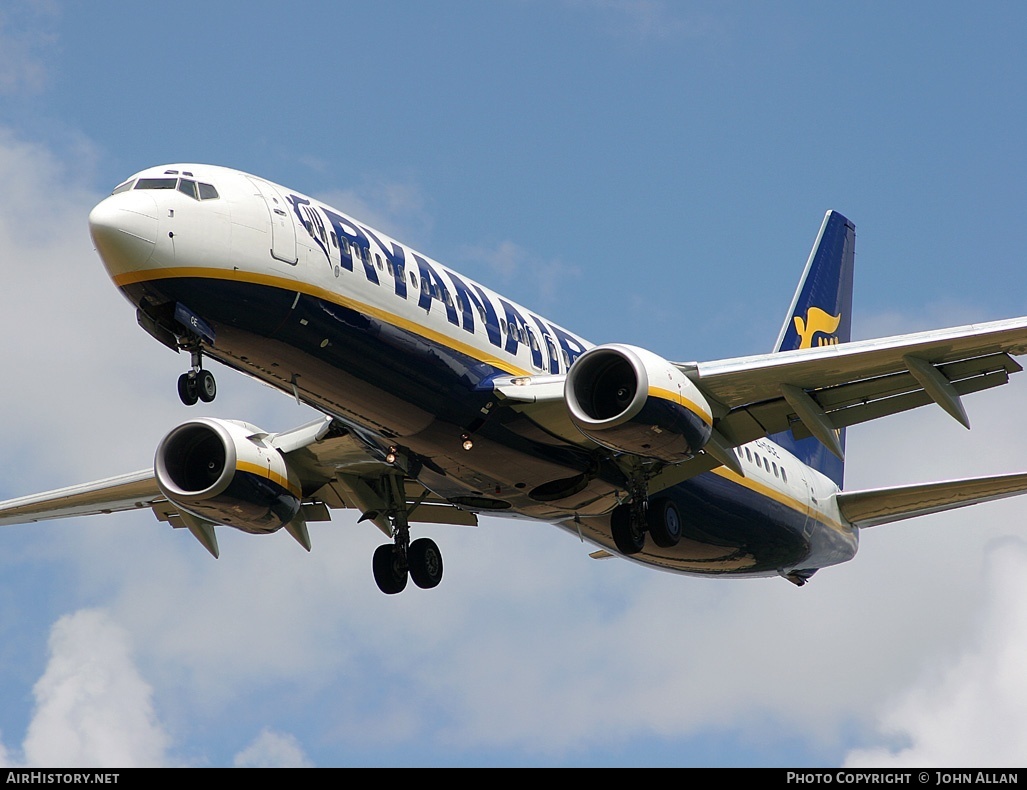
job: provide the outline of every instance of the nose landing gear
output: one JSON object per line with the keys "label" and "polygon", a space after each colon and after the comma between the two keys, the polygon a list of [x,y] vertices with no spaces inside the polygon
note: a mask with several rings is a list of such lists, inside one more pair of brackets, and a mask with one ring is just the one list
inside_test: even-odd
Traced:
{"label": "nose landing gear", "polygon": [[177,386],[180,399],[187,406],[194,405],[197,401],[210,402],[215,399],[217,390],[216,382],[212,373],[202,368],[202,354],[201,349],[197,346],[190,349],[192,365],[191,370],[183,374],[179,377]]}

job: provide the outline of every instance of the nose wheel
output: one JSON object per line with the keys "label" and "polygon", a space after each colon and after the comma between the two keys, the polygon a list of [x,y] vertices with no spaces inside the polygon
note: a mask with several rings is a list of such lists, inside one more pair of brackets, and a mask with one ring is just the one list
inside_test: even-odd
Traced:
{"label": "nose wheel", "polygon": [[185,405],[190,406],[196,404],[198,400],[206,403],[215,400],[217,390],[215,378],[211,372],[202,368],[202,356],[199,348],[195,348],[191,350],[192,360],[192,369],[179,377],[177,386],[180,399]]}
{"label": "nose wheel", "polygon": [[195,405],[197,401],[210,402],[216,398],[216,382],[212,373],[206,370],[200,370],[195,372],[182,373],[178,380],[178,393],[181,400],[187,406]]}

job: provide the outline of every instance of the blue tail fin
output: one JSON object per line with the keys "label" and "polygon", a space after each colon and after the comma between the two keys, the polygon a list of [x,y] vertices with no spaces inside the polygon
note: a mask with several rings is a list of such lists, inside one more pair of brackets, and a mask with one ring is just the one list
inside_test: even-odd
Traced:
{"label": "blue tail fin", "polygon": [[[855,236],[855,226],[839,212],[827,211],[776,344],[775,352],[847,342],[851,339],[851,321]],[[805,463],[826,475],[841,487],[843,482],[844,462],[813,437],[796,440],[789,431],[769,437]],[[839,443],[844,449],[845,433],[843,428],[839,433]]]}

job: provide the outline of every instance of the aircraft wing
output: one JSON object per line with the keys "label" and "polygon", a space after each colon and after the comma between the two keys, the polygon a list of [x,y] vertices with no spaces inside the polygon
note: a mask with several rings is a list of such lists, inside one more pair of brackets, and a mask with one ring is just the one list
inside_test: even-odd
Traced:
{"label": "aircraft wing", "polygon": [[164,499],[154,479],[152,468],[90,483],[63,488],[44,493],[12,499],[0,504],[0,526],[33,522],[68,517],[102,514],[149,507]]}
{"label": "aircraft wing", "polygon": [[[1027,353],[1027,317],[820,347],[698,363],[675,363],[676,367],[692,380],[713,407],[716,447],[708,446],[724,464],[731,456],[724,450],[790,429],[797,439],[814,436],[841,456],[836,430],[935,402],[968,428],[969,424],[960,396],[1007,383],[1009,375],[1023,369],[1011,356]],[[497,376],[487,384],[505,404],[524,413],[554,437],[586,447],[596,447],[571,422],[564,399],[565,376]]]}
{"label": "aircraft wing", "polygon": [[[387,517],[388,475],[396,473],[395,467],[374,457],[358,437],[326,417],[298,428],[268,437],[268,442],[282,454],[299,479],[303,492],[302,521],[330,521],[329,508],[355,508],[387,535],[391,536],[391,523]],[[218,553],[216,543],[196,517],[182,511],[162,493],[156,481],[153,468],[0,502],[0,526],[29,523],[54,519],[150,508],[159,520],[203,534],[201,541],[215,557]],[[409,520],[423,523],[445,523],[472,526],[478,524],[475,514],[457,508],[432,494],[414,481],[406,481],[404,491],[400,492],[411,506]],[[303,526],[300,541],[309,551],[309,540]]]}
{"label": "aircraft wing", "polygon": [[837,503],[842,514],[849,522],[860,528],[865,528],[923,515],[1013,496],[1027,491],[1027,474],[1016,473],[995,476],[868,490],[838,492]]}
{"label": "aircraft wing", "polygon": [[988,323],[806,349],[701,363],[678,364],[679,369],[691,378],[714,406],[717,430],[731,447],[790,429],[797,439],[815,436],[832,449],[834,430],[935,402],[967,427],[969,423],[959,396],[1007,383],[1009,374],[1023,369],[1010,356],[1027,353],[1027,317]]}

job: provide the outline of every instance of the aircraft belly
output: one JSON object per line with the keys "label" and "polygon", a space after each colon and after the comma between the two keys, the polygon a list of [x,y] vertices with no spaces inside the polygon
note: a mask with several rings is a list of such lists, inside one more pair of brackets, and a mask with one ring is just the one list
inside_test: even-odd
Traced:
{"label": "aircraft belly", "polygon": [[[215,328],[215,345],[204,352],[227,365],[250,374],[347,423],[356,424],[379,437],[383,449],[393,444],[426,461],[418,477],[437,494],[466,502],[467,508],[555,521],[575,512],[598,513],[612,509],[621,482],[594,479],[561,499],[538,501],[529,495],[541,485],[582,476],[595,462],[586,452],[558,443],[544,444],[516,429],[523,417],[512,412],[497,418],[493,394],[475,389],[477,384],[498,371],[468,356],[339,304],[260,284],[214,279],[183,278],[153,281],[125,288],[130,298],[181,302]],[[463,434],[473,435],[473,451],[462,449]]]}
{"label": "aircraft belly", "polygon": [[[477,389],[477,384],[500,371],[452,348],[338,303],[260,283],[214,278],[167,278],[124,288],[133,300],[181,302],[216,329],[216,342],[205,353],[378,437],[382,451],[394,444],[419,460],[418,479],[434,492],[473,510],[556,522],[598,544],[613,549],[608,513],[624,494],[624,481],[612,466],[600,464],[589,451],[557,441],[525,424],[523,415],[497,405],[491,392]],[[635,560],[670,570],[694,574],[771,575],[782,569],[840,562],[852,555],[851,539],[808,531],[804,506],[784,504],[724,476],[708,472],[657,494],[677,501],[684,523],[683,539],[672,549],[657,548],[651,541]],[[473,437],[473,450],[462,450],[463,435]]]}
{"label": "aircraft belly", "polygon": [[[683,526],[682,539],[673,548],[661,548],[648,541],[644,550],[630,559],[666,570],[693,575],[754,576],[773,576],[783,569],[809,566],[814,543],[802,532],[806,522],[805,513],[769,499],[744,486],[715,473],[706,473],[661,492],[656,496],[673,498],[678,507]],[[607,516],[562,523],[563,527],[615,551]]]}

